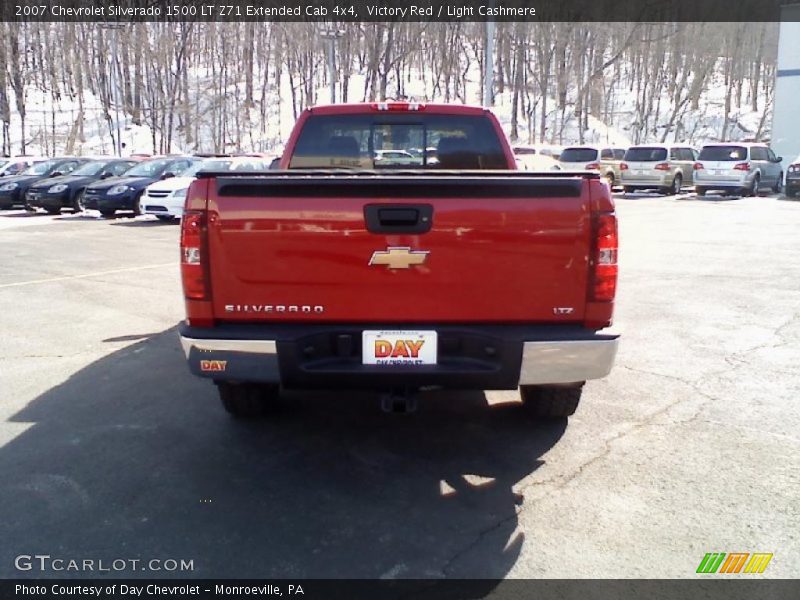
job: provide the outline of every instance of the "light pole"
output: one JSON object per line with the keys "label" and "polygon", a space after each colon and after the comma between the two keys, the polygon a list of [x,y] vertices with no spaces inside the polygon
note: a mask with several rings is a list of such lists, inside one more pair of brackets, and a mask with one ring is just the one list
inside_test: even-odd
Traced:
{"label": "light pole", "polygon": [[[494,102],[493,91],[493,53],[495,29],[495,22],[491,20],[487,20],[485,24],[486,42],[485,46],[484,67],[484,80],[483,103],[487,107],[492,106]],[[490,1],[490,6],[494,7],[494,1]]]}
{"label": "light pole", "polygon": [[335,90],[336,81],[335,72],[335,55],[336,41],[345,35],[345,30],[341,29],[336,29],[332,26],[323,28],[319,35],[326,41],[330,87],[330,103],[335,104],[336,91]]}

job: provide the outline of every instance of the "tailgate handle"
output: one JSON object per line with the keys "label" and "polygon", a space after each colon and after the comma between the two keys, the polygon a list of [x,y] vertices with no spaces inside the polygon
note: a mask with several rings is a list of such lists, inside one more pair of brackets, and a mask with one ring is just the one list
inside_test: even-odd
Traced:
{"label": "tailgate handle", "polygon": [[417,209],[395,208],[378,209],[378,218],[381,225],[388,226],[403,226],[414,225],[419,221],[420,213]]}
{"label": "tailgate handle", "polygon": [[365,221],[368,231],[375,233],[425,233],[431,229],[432,224],[433,206],[428,204],[412,205],[407,204],[399,205],[372,204],[364,206]]}

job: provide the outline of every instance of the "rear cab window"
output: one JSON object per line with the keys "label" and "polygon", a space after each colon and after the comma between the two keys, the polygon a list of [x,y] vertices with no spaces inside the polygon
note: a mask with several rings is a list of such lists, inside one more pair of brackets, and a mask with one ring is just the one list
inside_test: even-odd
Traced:
{"label": "rear cab window", "polygon": [[589,148],[567,148],[560,154],[560,161],[565,162],[584,163],[596,161],[599,153],[597,149]]}
{"label": "rear cab window", "polygon": [[439,169],[508,169],[508,164],[500,140],[490,119],[482,115],[408,114],[365,113],[337,115],[311,115],[303,125],[289,164],[289,169],[325,168],[383,169],[388,168]]}
{"label": "rear cab window", "polygon": [[625,160],[632,162],[656,162],[665,161],[667,158],[667,149],[662,147],[632,147],[625,153]]}
{"label": "rear cab window", "polygon": [[743,146],[705,146],[700,153],[699,160],[712,161],[738,161],[747,160],[747,148]]}

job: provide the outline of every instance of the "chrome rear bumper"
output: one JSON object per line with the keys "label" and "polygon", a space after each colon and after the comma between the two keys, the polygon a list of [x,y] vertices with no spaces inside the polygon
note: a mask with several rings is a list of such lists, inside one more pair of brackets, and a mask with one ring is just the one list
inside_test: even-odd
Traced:
{"label": "chrome rear bumper", "polygon": [[[519,374],[519,385],[570,383],[602,378],[608,375],[613,366],[620,338],[607,336],[603,339],[589,340],[533,341],[523,342],[522,358]],[[181,343],[187,359],[208,356],[209,358],[230,357],[229,353],[240,356],[257,357],[263,372],[278,373],[278,349],[276,340],[198,339],[181,336]]]}

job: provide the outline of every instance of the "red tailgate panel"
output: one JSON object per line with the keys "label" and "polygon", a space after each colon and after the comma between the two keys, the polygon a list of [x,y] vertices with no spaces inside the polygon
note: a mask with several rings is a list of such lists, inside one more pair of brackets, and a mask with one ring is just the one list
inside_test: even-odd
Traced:
{"label": "red tailgate panel", "polygon": [[[217,320],[243,322],[496,322],[500,323],[579,322],[584,316],[591,223],[588,198],[499,198],[495,199],[415,198],[404,203],[433,205],[433,227],[427,234],[383,235],[366,231],[364,205],[385,202],[399,206],[401,199],[256,197],[216,196],[211,185],[208,208],[211,216],[209,230],[213,308]],[[424,264],[406,269],[391,270],[384,266],[369,266],[374,251],[384,251],[391,245],[429,253]],[[324,307],[323,312],[302,313],[290,312],[292,306]]]}

